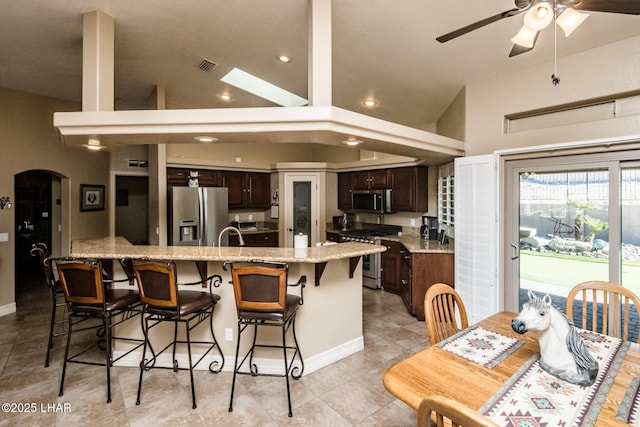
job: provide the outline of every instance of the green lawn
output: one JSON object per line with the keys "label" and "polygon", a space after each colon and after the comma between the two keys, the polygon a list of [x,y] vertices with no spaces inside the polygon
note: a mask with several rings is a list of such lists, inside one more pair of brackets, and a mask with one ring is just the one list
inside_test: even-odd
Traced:
{"label": "green lawn", "polygon": [[[579,283],[590,280],[608,280],[608,264],[607,260],[602,260],[579,256],[562,255],[549,252],[543,253],[522,250],[520,254],[520,275],[522,279],[570,288]],[[622,271],[622,283],[640,296],[640,265],[637,261],[633,263],[624,263]]]}

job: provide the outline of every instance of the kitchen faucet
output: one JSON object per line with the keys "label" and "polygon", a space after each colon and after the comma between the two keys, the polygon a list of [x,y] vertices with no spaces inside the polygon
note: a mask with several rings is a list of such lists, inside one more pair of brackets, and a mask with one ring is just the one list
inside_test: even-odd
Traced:
{"label": "kitchen faucet", "polygon": [[244,246],[244,241],[240,231],[238,228],[232,226],[228,226],[221,230],[219,234],[218,241],[218,247],[222,246],[221,245],[221,239],[224,232],[232,230],[236,232],[238,234],[239,240],[239,246]]}

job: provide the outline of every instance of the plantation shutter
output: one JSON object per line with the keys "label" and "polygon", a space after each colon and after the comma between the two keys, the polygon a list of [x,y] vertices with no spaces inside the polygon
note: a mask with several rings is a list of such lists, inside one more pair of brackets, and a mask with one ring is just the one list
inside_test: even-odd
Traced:
{"label": "plantation shutter", "polygon": [[496,163],[494,155],[455,158],[455,175],[456,185],[454,197],[456,210],[455,243],[455,288],[464,302],[471,325],[497,312],[499,305],[499,294],[497,286],[497,247],[496,200],[497,202]]}

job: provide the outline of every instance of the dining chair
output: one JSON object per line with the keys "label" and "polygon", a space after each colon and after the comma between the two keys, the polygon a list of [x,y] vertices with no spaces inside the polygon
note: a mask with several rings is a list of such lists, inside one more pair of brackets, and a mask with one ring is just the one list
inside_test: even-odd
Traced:
{"label": "dining chair", "polygon": [[[628,341],[631,333],[638,330],[638,311],[640,307],[640,300],[632,291],[617,284],[604,281],[588,281],[579,284],[572,288],[567,297],[565,311],[568,318],[573,321],[576,326],[596,332],[620,338]],[[574,318],[574,309],[579,317],[579,324]],[[640,333],[635,341],[640,344]]]}
{"label": "dining chair", "polygon": [[493,427],[498,425],[486,417],[461,403],[443,396],[430,395],[423,397],[419,405],[417,413],[417,427],[424,427],[434,426],[441,427],[450,425],[453,427]]}
{"label": "dining chair", "polygon": [[[452,286],[442,283],[437,283],[430,286],[425,294],[424,306],[425,312],[425,323],[430,344],[434,345],[443,340],[468,327],[468,318],[462,299]],[[456,309],[459,315],[460,325],[456,316]]]}
{"label": "dining chair", "polygon": [[[295,322],[298,309],[303,303],[303,290],[306,285],[306,276],[302,276],[295,284],[287,284],[288,265],[279,263],[264,263],[257,261],[252,261],[241,266],[225,262],[225,268],[230,265],[238,318],[238,332],[229,410],[233,412],[233,400],[237,374],[256,376],[278,376],[285,377],[288,403],[288,416],[292,418],[292,409],[289,378],[300,379],[304,370],[304,363],[296,337]],[[255,350],[259,348],[280,349],[283,355],[284,368],[281,374],[276,373],[260,372],[256,363]],[[258,326],[265,327],[279,328],[281,333],[281,345],[257,342]],[[240,343],[242,334],[248,326],[253,326],[252,344],[240,362]],[[287,287],[300,286],[300,295],[288,294]],[[286,337],[288,329],[292,330],[293,343],[288,345]],[[287,351],[293,353],[288,362]],[[243,368],[244,362],[248,360],[248,367]],[[294,365],[297,357],[298,364]]]}

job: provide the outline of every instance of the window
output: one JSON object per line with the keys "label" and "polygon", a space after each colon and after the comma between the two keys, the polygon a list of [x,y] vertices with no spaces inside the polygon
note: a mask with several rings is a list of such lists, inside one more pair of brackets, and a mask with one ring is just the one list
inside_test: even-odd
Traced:
{"label": "window", "polygon": [[439,168],[438,187],[438,215],[440,226],[448,226],[441,228],[446,230],[448,235],[453,235],[453,230],[452,228],[455,224],[454,195],[455,181],[453,164],[449,164]]}

